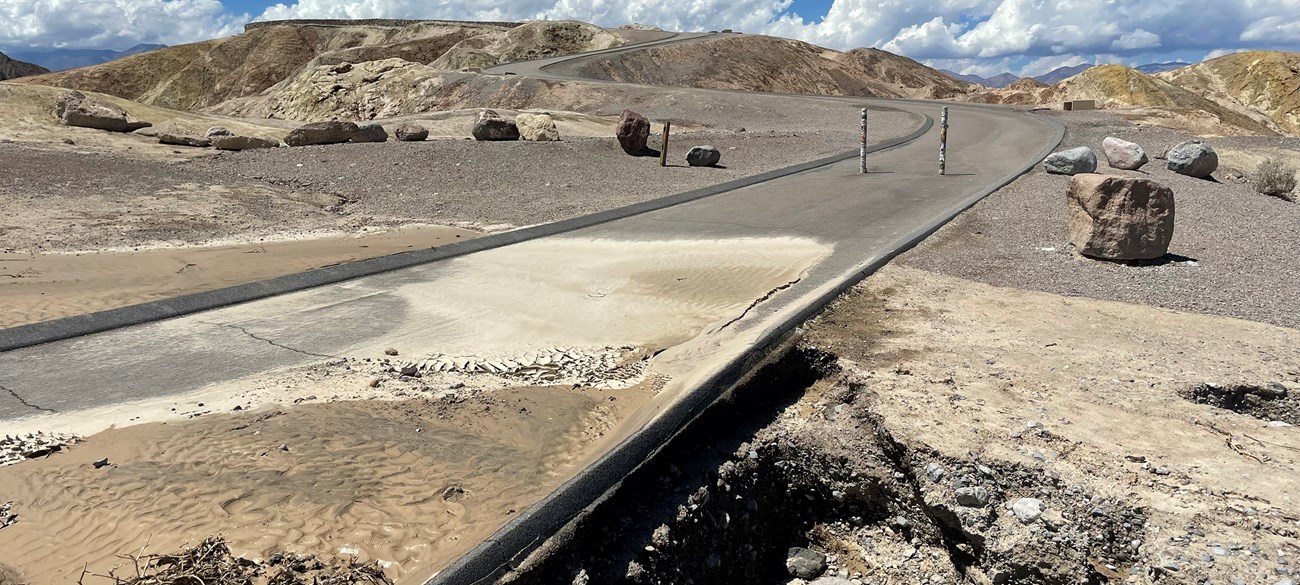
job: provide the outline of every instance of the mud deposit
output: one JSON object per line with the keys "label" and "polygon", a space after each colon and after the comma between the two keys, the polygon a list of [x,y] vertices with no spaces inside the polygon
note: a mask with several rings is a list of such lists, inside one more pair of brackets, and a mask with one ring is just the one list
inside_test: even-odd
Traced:
{"label": "mud deposit", "polygon": [[654,393],[650,384],[617,392],[561,388],[523,388],[397,401],[338,402],[209,415],[182,422],[145,424],[93,434],[69,449],[0,469],[0,504],[11,498],[14,521],[0,528],[0,568],[7,564],[23,575],[16,583],[75,583],[84,567],[96,574],[134,575],[131,559],[123,555],[173,554],[212,535],[222,535],[235,555],[268,562],[276,552],[311,555],[327,563],[333,558],[380,565],[397,582],[420,582],[562,482],[594,452],[601,452],[609,426]]}

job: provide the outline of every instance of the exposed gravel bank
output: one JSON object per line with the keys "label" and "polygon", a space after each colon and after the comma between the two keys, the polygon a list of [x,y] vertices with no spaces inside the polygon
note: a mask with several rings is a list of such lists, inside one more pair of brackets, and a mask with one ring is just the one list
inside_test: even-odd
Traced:
{"label": "exposed gravel bank", "polygon": [[[1192,137],[1168,130],[1129,125],[1113,114],[1099,113],[1055,113],[1069,128],[1062,148],[1088,146],[1097,151],[1103,174],[1152,178],[1174,189],[1176,200],[1176,226],[1170,253],[1191,260],[1137,267],[1085,259],[1075,255],[1067,238],[1066,176],[1047,175],[1040,167],[973,207],[899,260],[902,264],[1001,286],[1161,306],[1173,309],[1235,317],[1300,328],[1300,260],[1296,241],[1300,230],[1300,205],[1254,193],[1249,186],[1232,182],[1223,166],[1217,174],[1225,183],[1192,179],[1165,170],[1165,161],[1154,159],[1169,147]],[[1107,167],[1100,143],[1108,135],[1140,143],[1153,159],[1142,171],[1124,171]],[[1250,137],[1206,139],[1213,147],[1238,149],[1279,148],[1300,149],[1300,139]]]}
{"label": "exposed gravel bank", "polygon": [[[854,145],[835,133],[732,132],[678,134],[670,147],[670,167],[661,169],[657,157],[628,157],[611,138],[574,138],[552,143],[515,142],[481,143],[465,140],[326,146],[240,152],[187,164],[204,172],[257,180],[294,190],[339,195],[349,200],[342,212],[357,215],[412,218],[441,223],[469,220],[478,223],[524,225],[549,222],[666,196],[852,150]],[[723,152],[720,168],[692,168],[685,165],[685,154],[692,145],[713,145]],[[903,135],[912,129],[912,119],[902,114],[881,114],[876,128],[879,140]],[[658,145],[658,136],[652,136],[651,144]]]}

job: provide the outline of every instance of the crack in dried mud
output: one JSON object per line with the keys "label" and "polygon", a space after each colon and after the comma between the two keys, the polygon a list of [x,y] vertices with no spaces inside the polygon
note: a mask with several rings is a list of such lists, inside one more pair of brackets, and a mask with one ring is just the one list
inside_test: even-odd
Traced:
{"label": "crack in dried mud", "polygon": [[55,413],[56,411],[52,409],[43,407],[29,402],[26,400],[15,391],[0,384],[0,389],[6,392],[21,404],[26,407],[34,409],[42,412]]}

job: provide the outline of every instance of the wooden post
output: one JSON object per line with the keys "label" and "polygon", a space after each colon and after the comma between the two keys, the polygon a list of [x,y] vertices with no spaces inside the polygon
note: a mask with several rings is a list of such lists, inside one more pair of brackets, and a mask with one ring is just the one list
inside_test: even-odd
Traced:
{"label": "wooden post", "polygon": [[860,148],[860,174],[867,174],[867,135],[868,113],[867,108],[862,108],[861,113],[861,125]]}
{"label": "wooden post", "polygon": [[949,124],[949,110],[947,106],[943,106],[941,116],[941,132],[940,136],[941,142],[939,156],[939,175],[946,175],[946,158],[947,136]]}
{"label": "wooden post", "polygon": [[667,166],[668,155],[669,137],[671,126],[671,122],[664,122],[663,126],[661,147],[660,154],[660,162],[662,168]]}

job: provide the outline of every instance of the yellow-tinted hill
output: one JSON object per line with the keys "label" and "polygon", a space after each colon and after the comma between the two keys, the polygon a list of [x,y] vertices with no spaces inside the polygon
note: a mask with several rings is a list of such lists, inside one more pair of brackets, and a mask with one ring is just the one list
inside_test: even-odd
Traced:
{"label": "yellow-tinted hill", "polygon": [[963,98],[978,102],[1059,107],[1066,100],[1094,100],[1100,108],[1123,109],[1126,115],[1139,121],[1206,134],[1247,134],[1270,135],[1278,134],[1276,126],[1236,110],[1228,108],[1160,78],[1120,65],[1099,65],[1051,86],[1035,87],[1026,84],[971,94]]}
{"label": "yellow-tinted hill", "polygon": [[1160,78],[1235,111],[1257,118],[1265,118],[1288,134],[1300,135],[1300,52],[1250,51],[1221,57],[1198,64],[1159,74]]}

